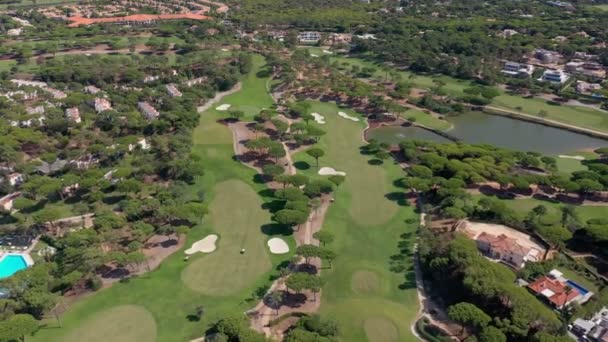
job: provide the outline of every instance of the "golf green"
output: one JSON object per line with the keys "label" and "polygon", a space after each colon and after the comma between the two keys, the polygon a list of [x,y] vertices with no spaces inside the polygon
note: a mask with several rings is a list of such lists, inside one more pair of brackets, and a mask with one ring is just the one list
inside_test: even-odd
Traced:
{"label": "golf green", "polygon": [[[267,237],[261,232],[261,227],[271,221],[269,213],[261,209],[262,202],[258,194],[247,184],[238,180],[230,180],[217,184],[214,190],[215,197],[209,208],[209,221],[214,230],[220,237],[217,250],[207,255],[200,255],[185,268],[181,276],[183,282],[190,288],[208,295],[228,295],[233,294],[249,286],[271,269],[271,263],[265,243]],[[245,254],[240,253],[241,249],[245,249]]]}

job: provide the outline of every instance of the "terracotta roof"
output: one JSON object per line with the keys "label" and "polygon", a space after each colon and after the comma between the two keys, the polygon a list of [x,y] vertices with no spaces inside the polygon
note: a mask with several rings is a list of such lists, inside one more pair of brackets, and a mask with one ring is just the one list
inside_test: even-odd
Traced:
{"label": "terracotta roof", "polygon": [[210,18],[204,15],[189,13],[182,13],[180,14],[161,14],[157,15],[149,14],[140,14],[118,17],[90,18],[75,16],[67,19],[73,22],[69,24],[68,27],[77,27],[83,25],[89,25],[99,23],[110,23],[133,22],[143,22],[161,20],[174,20],[179,19],[202,20],[206,20]]}
{"label": "terracotta roof", "polygon": [[478,236],[477,240],[487,243],[493,251],[503,254],[509,253],[509,252],[521,254],[522,256],[526,256],[528,254],[529,250],[518,244],[516,239],[507,236],[503,234],[497,236],[483,232]]}
{"label": "terracotta roof", "polygon": [[542,276],[531,283],[528,287],[537,294],[542,294],[557,307],[562,307],[580,295],[580,292],[575,288],[568,287],[567,285],[559,280],[546,276]]}

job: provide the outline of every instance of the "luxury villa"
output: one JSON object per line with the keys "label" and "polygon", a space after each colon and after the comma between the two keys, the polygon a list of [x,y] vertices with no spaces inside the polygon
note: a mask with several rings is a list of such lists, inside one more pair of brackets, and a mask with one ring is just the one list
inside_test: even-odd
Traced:
{"label": "luxury villa", "polygon": [[593,293],[577,283],[564,277],[563,273],[554,269],[544,276],[538,278],[527,286],[529,290],[539,297],[544,299],[547,303],[559,310],[565,308],[574,302],[581,304],[587,302],[593,295]]}

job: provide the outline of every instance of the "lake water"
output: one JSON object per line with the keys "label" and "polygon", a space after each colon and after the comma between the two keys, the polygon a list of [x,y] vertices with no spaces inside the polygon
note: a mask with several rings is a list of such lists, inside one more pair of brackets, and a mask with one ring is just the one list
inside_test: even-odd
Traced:
{"label": "lake water", "polygon": [[[476,144],[489,144],[500,147],[524,151],[534,151],[546,154],[558,154],[569,153],[578,150],[608,146],[608,141],[564,130],[533,123],[500,116],[491,115],[480,112],[471,112],[447,118],[455,127],[448,133],[467,143]],[[442,142],[448,142],[446,139],[426,130],[414,127],[397,127],[385,126],[368,131],[368,137],[387,143],[397,143],[402,140],[410,139],[427,140]]]}

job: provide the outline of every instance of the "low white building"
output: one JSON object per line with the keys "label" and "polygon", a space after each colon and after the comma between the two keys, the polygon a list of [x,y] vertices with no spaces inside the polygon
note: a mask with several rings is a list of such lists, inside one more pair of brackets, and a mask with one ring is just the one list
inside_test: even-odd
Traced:
{"label": "low white building", "polygon": [[22,173],[12,173],[6,176],[6,181],[12,186],[17,186],[23,183],[25,179]]}
{"label": "low white building", "polygon": [[89,85],[84,88],[84,92],[90,94],[94,95],[102,91],[101,90],[101,89],[93,85]]}
{"label": "low white building", "polygon": [[152,120],[157,119],[160,115],[158,111],[147,102],[139,102],[138,105],[139,110],[141,111],[144,117],[148,120]]}
{"label": "low white building", "polygon": [[172,97],[181,97],[182,95],[182,94],[177,87],[173,84],[167,84],[166,87],[168,94]]}
{"label": "low white building", "polygon": [[570,75],[566,73],[562,70],[554,70],[548,69],[546,70],[545,70],[539,81],[552,83],[553,84],[564,84],[570,77]]}
{"label": "low white building", "polygon": [[129,151],[133,151],[135,148],[139,146],[142,150],[146,150],[150,149],[151,146],[150,145],[145,138],[141,138],[134,144],[130,144],[128,145],[128,149]]}
{"label": "low white building", "polygon": [[522,63],[510,62],[506,62],[501,71],[504,74],[515,77],[530,77],[533,73],[535,69],[533,65],[526,64]]}
{"label": "low white building", "polygon": [[305,32],[300,32],[298,36],[298,40],[302,43],[307,44],[315,44],[319,42],[321,38],[321,34],[320,32],[312,31],[303,31]]}
{"label": "low white building", "polygon": [[112,109],[111,104],[107,99],[103,98],[95,98],[94,101],[94,108],[97,113],[102,113],[100,112],[106,111]]}
{"label": "low white building", "polygon": [[77,107],[73,107],[71,108],[67,108],[65,112],[66,117],[70,120],[76,123],[81,123],[81,119],[80,115],[79,110]]}

